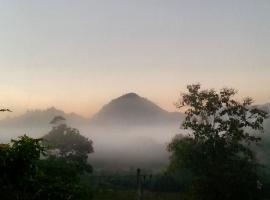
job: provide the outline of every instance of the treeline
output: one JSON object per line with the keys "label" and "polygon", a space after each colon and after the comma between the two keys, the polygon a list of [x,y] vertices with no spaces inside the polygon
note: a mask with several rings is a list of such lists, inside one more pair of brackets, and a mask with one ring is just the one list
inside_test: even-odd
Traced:
{"label": "treeline", "polygon": [[92,172],[92,168],[87,162],[88,153],[93,152],[92,141],[80,135],[78,130],[67,126],[66,124],[62,123],[56,126],[54,121],[54,125],[50,133],[41,139],[34,139],[25,135],[20,137],[16,140],[12,140],[9,144],[0,144],[0,193],[1,199],[38,200],[53,200],[57,199],[61,200],[72,199],[91,199],[92,193],[90,186],[85,184],[81,181],[81,176]]}
{"label": "treeline", "polygon": [[[187,130],[189,134],[175,136],[168,146],[168,150],[171,154],[169,166],[164,171],[153,175],[150,171],[143,173],[143,181],[140,180],[140,187],[147,191],[176,194],[170,199],[178,199],[180,194],[182,199],[193,200],[230,200],[234,199],[257,200],[270,198],[270,178],[269,168],[260,164],[257,159],[254,148],[261,140],[260,134],[263,130],[263,122],[268,117],[268,113],[253,105],[252,99],[247,98],[240,102],[233,98],[236,93],[234,89],[225,88],[218,91],[212,90],[202,90],[199,84],[187,86],[188,92],[183,94],[177,105],[178,108],[185,108],[186,117],[181,127]],[[1,199],[38,199],[93,199],[97,193],[100,200],[104,191],[109,191],[109,195],[118,194],[117,191],[125,191],[126,197],[130,195],[135,198],[138,182],[135,171],[124,175],[92,174],[92,166],[87,162],[88,154],[93,152],[93,146],[92,141],[82,136],[77,129],[71,128],[64,123],[64,118],[57,116],[51,122],[52,130],[41,139],[35,139],[24,136],[0,146],[0,185]],[[105,199],[117,199],[117,195],[110,198],[106,195]],[[157,199],[157,195],[152,198]]]}

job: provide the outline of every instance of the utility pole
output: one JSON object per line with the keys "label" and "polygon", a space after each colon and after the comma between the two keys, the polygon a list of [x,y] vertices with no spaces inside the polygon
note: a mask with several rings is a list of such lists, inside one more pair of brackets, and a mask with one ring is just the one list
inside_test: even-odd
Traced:
{"label": "utility pole", "polygon": [[137,200],[143,200],[143,193],[142,182],[141,171],[139,167],[137,170]]}
{"label": "utility pole", "polygon": [[139,167],[137,170],[137,200],[143,200],[144,190],[144,188],[146,181],[147,178],[148,176],[151,182],[152,177],[152,174],[148,175],[144,174],[142,176],[141,171],[141,170]]}

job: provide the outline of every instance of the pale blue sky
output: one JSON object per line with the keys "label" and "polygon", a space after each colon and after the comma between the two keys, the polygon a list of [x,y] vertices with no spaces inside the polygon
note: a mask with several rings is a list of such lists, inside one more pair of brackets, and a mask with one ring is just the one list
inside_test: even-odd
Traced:
{"label": "pale blue sky", "polygon": [[34,0],[30,1],[0,0],[0,67],[1,71],[0,102],[4,107],[11,107],[17,114],[27,109],[38,108],[45,108],[53,105],[68,112],[73,111],[88,116],[94,113],[105,103],[111,99],[129,91],[136,92],[152,100],[168,110],[174,110],[173,102],[177,99],[179,92],[184,91],[186,84],[200,82],[206,87],[212,87],[219,88],[225,86],[235,87],[239,90],[240,96],[253,96],[258,103],[270,102],[270,0],[264,0],[161,0],[61,0]]}

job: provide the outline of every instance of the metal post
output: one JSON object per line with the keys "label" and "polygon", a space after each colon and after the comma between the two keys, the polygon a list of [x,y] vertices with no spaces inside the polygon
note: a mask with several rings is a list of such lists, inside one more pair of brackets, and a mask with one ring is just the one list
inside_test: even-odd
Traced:
{"label": "metal post", "polygon": [[143,200],[142,185],[141,175],[141,171],[139,167],[137,170],[137,200]]}

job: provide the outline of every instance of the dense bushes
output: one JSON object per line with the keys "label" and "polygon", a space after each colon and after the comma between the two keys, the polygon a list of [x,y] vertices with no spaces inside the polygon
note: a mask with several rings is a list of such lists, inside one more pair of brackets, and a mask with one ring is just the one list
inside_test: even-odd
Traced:
{"label": "dense bushes", "polygon": [[78,157],[74,155],[67,157],[48,154],[47,148],[43,144],[41,139],[34,139],[25,135],[16,140],[12,140],[10,144],[0,144],[0,191],[1,199],[6,200],[12,199],[29,200],[43,200],[56,199],[60,200],[73,199],[91,199],[92,195],[90,186],[82,183],[80,178],[83,173],[91,171],[91,166],[81,160],[81,156],[86,157],[81,154]]}

